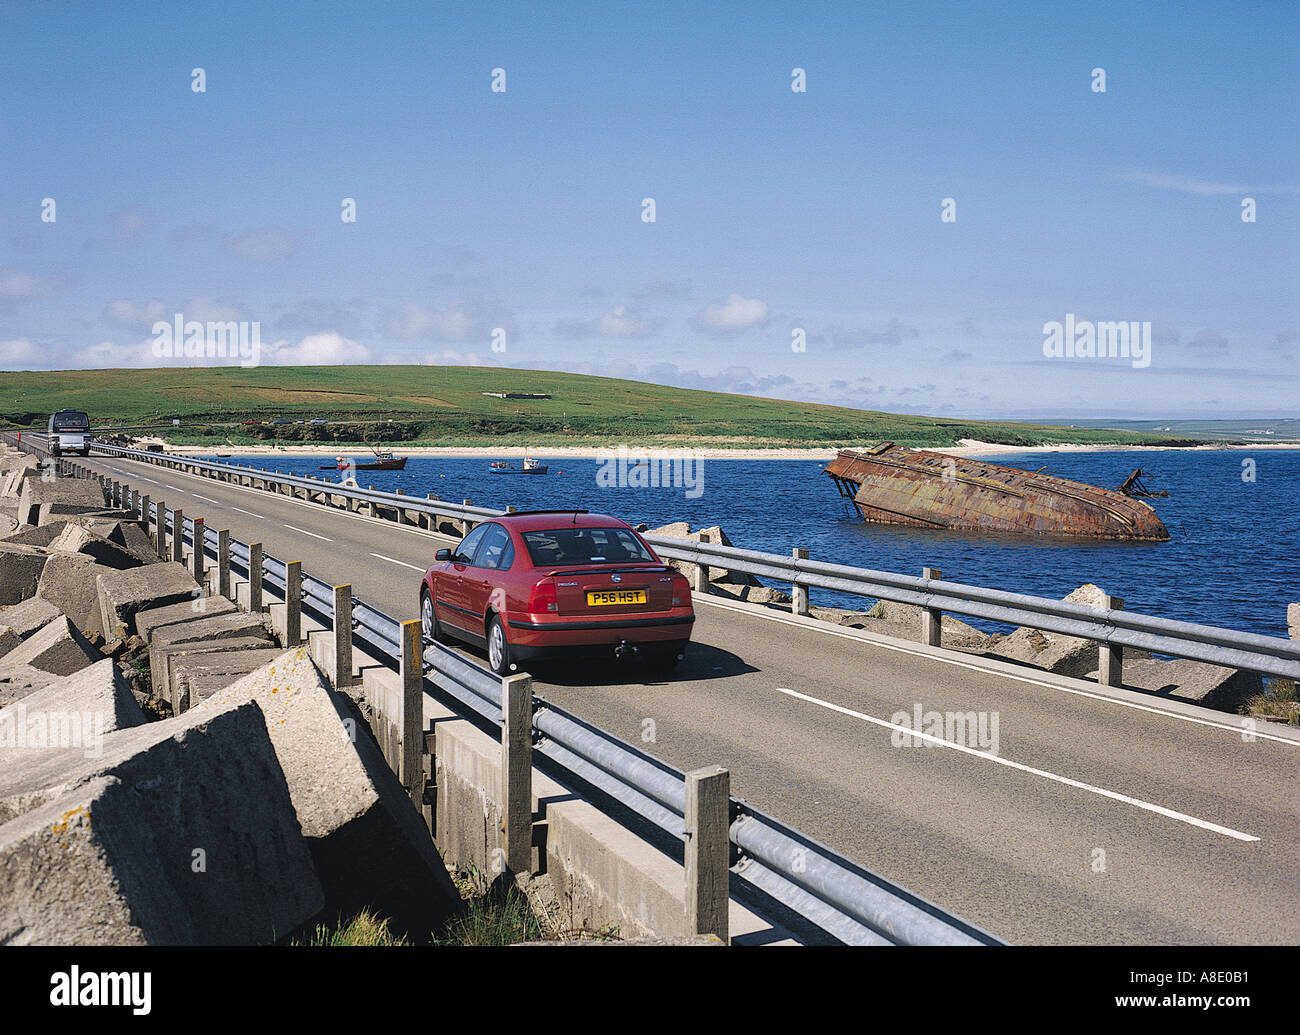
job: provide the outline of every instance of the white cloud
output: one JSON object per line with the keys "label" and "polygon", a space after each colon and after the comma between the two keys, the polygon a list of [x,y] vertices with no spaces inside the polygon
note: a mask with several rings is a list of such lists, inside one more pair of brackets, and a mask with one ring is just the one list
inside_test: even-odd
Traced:
{"label": "white cloud", "polygon": [[128,328],[151,328],[155,322],[170,319],[171,315],[162,301],[154,299],[142,304],[126,299],[116,299],[110,301],[105,307],[103,315],[105,319]]}
{"label": "white cloud", "polygon": [[272,228],[255,231],[227,240],[227,247],[244,257],[259,261],[267,261],[285,258],[295,250],[296,245],[292,236],[287,231]]}
{"label": "white cloud", "polygon": [[42,276],[13,269],[2,269],[0,273],[0,307],[10,308],[18,304],[55,295],[62,291],[67,285],[63,278]]}
{"label": "white cloud", "polygon": [[699,314],[699,320],[706,327],[716,330],[731,332],[739,331],[762,324],[769,318],[769,306],[760,299],[747,299],[733,291],[723,303],[715,303],[708,306]]}
{"label": "white cloud", "polygon": [[1250,193],[1251,188],[1238,184],[1228,184],[1198,179],[1191,177],[1140,172],[1134,172],[1125,176],[1128,180],[1157,188],[1198,195],[1235,195]]}
{"label": "white cloud", "polygon": [[0,368],[13,370],[34,368],[33,366],[42,355],[44,351],[28,339],[9,339],[0,341]]}
{"label": "white cloud", "polygon": [[372,363],[371,353],[368,347],[334,332],[308,335],[295,344],[283,340],[263,345],[260,360],[261,366],[282,365],[286,366],[352,364]]}

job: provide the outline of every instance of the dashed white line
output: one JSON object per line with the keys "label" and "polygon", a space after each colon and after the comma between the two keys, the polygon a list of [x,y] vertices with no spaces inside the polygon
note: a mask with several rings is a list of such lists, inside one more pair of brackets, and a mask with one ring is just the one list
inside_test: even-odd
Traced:
{"label": "dashed white line", "polygon": [[290,525],[286,523],[283,527],[319,539],[330,542],[335,542],[331,538],[304,530],[295,526]]}
{"label": "dashed white line", "polygon": [[372,552],[371,556],[418,571],[424,572],[426,569],[387,556]]}
{"label": "dashed white line", "polygon": [[1267,740],[1299,748],[1300,742],[1245,725],[1216,721],[1122,699],[1109,695],[1066,686],[949,657],[945,657],[915,649],[906,643],[887,643],[854,635],[851,631],[825,623],[819,623],[820,627],[810,626],[778,613],[757,612],[708,596],[694,598],[698,602],[736,613],[809,630],[818,634],[848,639],[863,645],[931,660],[943,664],[963,668],[984,674],[1112,704],[1190,723],[1222,730],[1241,736],[1247,733],[1256,740]]}
{"label": "dashed white line", "polygon": [[217,501],[212,499],[195,493],[190,493],[194,498],[208,502],[215,505],[220,506],[221,504]]}
{"label": "dashed white line", "polygon": [[937,745],[1118,801],[1242,841],[1250,842],[1259,841],[1257,837],[1132,797],[1055,774],[918,731],[786,688],[777,687],[777,691],[794,698]]}
{"label": "dashed white line", "polygon": [[236,511],[243,514],[254,517],[260,520],[267,520],[264,516],[235,507],[232,506],[232,510]]}

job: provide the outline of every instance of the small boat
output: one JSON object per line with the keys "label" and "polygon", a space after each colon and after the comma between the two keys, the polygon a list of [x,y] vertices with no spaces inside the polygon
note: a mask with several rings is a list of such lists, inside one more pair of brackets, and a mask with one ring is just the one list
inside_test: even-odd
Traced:
{"label": "small boat", "polygon": [[372,462],[353,462],[344,457],[336,457],[334,466],[321,466],[319,470],[344,470],[348,469],[363,470],[387,470],[400,471],[404,469],[407,460],[406,456],[396,457],[390,450],[384,449],[374,450],[375,458]]}
{"label": "small boat", "polygon": [[490,473],[543,475],[548,473],[549,466],[541,463],[532,457],[526,457],[523,461],[521,467],[517,468],[504,461],[495,461],[490,463],[489,467]]}

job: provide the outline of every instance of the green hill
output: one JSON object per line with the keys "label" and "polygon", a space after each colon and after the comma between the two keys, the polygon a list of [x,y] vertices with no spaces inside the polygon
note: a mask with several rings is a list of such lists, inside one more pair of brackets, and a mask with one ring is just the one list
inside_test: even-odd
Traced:
{"label": "green hill", "polygon": [[[355,443],[367,437],[454,446],[515,441],[533,446],[627,444],[757,447],[838,446],[887,439],[914,446],[948,446],[965,437],[1006,444],[1032,445],[1062,442],[1192,444],[1192,440],[1171,435],[915,416],[695,390],[568,373],[498,368],[445,366],[346,366],[308,367],[184,367],[138,370],[32,371],[0,374],[0,418],[25,426],[43,422],[55,408],[86,410],[95,424],[149,425],[170,428],[175,418],[185,426],[168,435],[176,442],[193,442],[219,436],[238,443],[268,438]],[[223,427],[249,419],[279,419],[327,418],[331,424],[251,428]],[[504,398],[484,393],[525,393],[549,398]]]}

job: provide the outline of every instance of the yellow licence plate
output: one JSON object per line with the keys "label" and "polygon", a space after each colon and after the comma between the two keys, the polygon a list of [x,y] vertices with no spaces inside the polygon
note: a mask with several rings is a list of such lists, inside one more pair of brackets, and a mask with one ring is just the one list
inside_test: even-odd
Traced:
{"label": "yellow licence plate", "polygon": [[643,604],[647,602],[645,590],[613,590],[609,591],[587,591],[587,602],[589,606],[606,606],[622,604]]}

